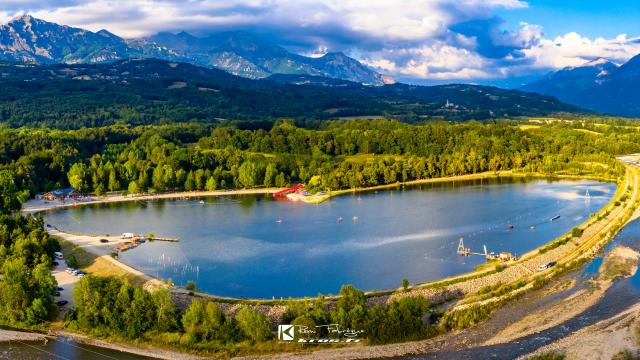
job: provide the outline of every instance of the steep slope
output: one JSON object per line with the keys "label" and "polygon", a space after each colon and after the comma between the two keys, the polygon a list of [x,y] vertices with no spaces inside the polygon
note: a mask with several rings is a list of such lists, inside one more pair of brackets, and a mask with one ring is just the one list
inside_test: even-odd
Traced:
{"label": "steep slope", "polygon": [[130,56],[129,48],[122,39],[104,30],[96,33],[66,26],[62,26],[37,19],[27,15],[23,15],[0,27],[0,59],[27,62],[58,63],[62,62],[71,63],[93,63],[113,61],[125,58]]}
{"label": "steep slope", "polygon": [[282,47],[242,31],[226,32],[203,38],[199,38],[183,32],[176,34],[162,33],[143,39],[125,40],[105,30],[96,33],[82,29],[59,25],[34,18],[28,15],[23,15],[0,27],[0,61],[19,62],[30,62],[50,64],[59,63],[106,63],[124,59],[141,57],[186,62],[202,66],[214,67],[225,70],[233,74],[254,79],[263,78],[276,73],[313,75],[337,78],[368,84],[381,85],[391,80],[381,75],[356,60],[341,53],[328,54],[320,58],[310,58],[291,53]]}
{"label": "steep slope", "polygon": [[192,63],[204,66],[211,66],[226,70],[233,74],[255,79],[262,78],[272,74],[300,74],[329,77],[369,84],[381,85],[392,81],[342,53],[330,53],[318,58],[311,58],[291,53],[282,47],[265,40],[256,37],[244,31],[236,31],[217,34],[204,38],[198,38],[184,32],[176,34],[166,33],[160,33],[147,39],[149,43],[158,45],[173,49],[183,57],[192,59]]}
{"label": "steep slope", "polygon": [[640,81],[640,55],[637,55],[621,66],[617,66],[604,60],[588,63],[581,67],[561,70],[535,83],[525,86],[521,90],[554,96],[563,101],[592,110],[617,115],[635,117],[640,117],[640,89],[637,85]]}
{"label": "steep slope", "polygon": [[571,103],[581,103],[581,98],[585,92],[598,86],[607,80],[610,74],[616,71],[618,66],[611,62],[605,59],[598,59],[577,67],[570,67],[551,74],[540,80],[531,84],[526,85],[520,89],[527,91],[554,96],[563,101]]}

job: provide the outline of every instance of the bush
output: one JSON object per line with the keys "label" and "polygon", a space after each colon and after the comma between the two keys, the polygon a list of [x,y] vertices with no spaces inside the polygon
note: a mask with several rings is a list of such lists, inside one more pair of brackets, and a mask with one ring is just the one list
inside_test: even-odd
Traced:
{"label": "bush", "polygon": [[245,337],[253,342],[265,341],[271,337],[271,326],[267,317],[263,314],[255,312],[245,306],[237,313],[236,319],[238,323],[238,327],[243,335]]}
{"label": "bush", "polygon": [[552,352],[548,352],[546,353],[532,356],[527,359],[530,360],[561,360],[565,359],[565,355],[560,353]]}
{"label": "bush", "polygon": [[408,291],[410,286],[409,280],[407,278],[403,278],[402,282],[402,286],[404,290],[404,291]]}
{"label": "bush", "polygon": [[196,291],[197,289],[195,282],[191,280],[189,280],[186,286],[186,289],[190,291]]}
{"label": "bush", "polygon": [[577,227],[574,227],[571,233],[574,238],[576,238],[582,236],[583,232],[583,230]]}
{"label": "bush", "polygon": [[77,260],[74,255],[70,255],[66,258],[66,262],[69,267],[74,268],[78,268],[79,266],[79,264]]}
{"label": "bush", "polygon": [[490,303],[486,305],[476,305],[460,310],[449,310],[443,315],[440,321],[440,326],[445,330],[461,330],[479,323],[489,318],[493,307]]}

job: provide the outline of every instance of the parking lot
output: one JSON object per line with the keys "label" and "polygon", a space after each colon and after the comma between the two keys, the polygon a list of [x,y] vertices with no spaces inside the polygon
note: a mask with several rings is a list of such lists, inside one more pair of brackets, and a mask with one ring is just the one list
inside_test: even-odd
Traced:
{"label": "parking lot", "polygon": [[80,278],[69,273],[65,272],[65,270],[68,266],[65,260],[55,260],[59,264],[53,268],[52,273],[58,283],[59,288],[60,287],[64,289],[60,292],[60,296],[55,297],[55,302],[65,300],[69,302],[60,308],[61,310],[58,317],[58,320],[62,320],[67,312],[73,305],[73,290]]}

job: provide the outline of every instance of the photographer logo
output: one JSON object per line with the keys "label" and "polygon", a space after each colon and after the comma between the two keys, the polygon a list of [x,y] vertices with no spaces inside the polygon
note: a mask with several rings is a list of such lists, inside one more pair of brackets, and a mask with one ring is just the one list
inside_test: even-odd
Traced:
{"label": "photographer logo", "polygon": [[278,328],[278,339],[282,341],[293,341],[294,339],[294,333],[295,329],[293,325],[279,325]]}

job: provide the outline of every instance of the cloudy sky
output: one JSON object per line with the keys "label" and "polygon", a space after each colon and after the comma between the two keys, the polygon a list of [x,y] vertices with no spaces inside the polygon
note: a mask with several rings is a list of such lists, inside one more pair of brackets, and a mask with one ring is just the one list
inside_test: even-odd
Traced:
{"label": "cloudy sky", "polygon": [[456,82],[489,83],[512,86],[555,69],[578,65],[602,56],[620,64],[640,52],[640,30],[634,22],[640,15],[640,9],[634,1],[548,0],[221,0],[0,0],[0,20],[7,21],[14,16],[26,12],[42,19],[96,31],[104,28],[123,37],[138,37],[161,31],[185,31],[201,35],[226,30],[248,30],[301,54],[318,55],[328,51],[342,51],[381,71],[404,81],[421,83]]}

